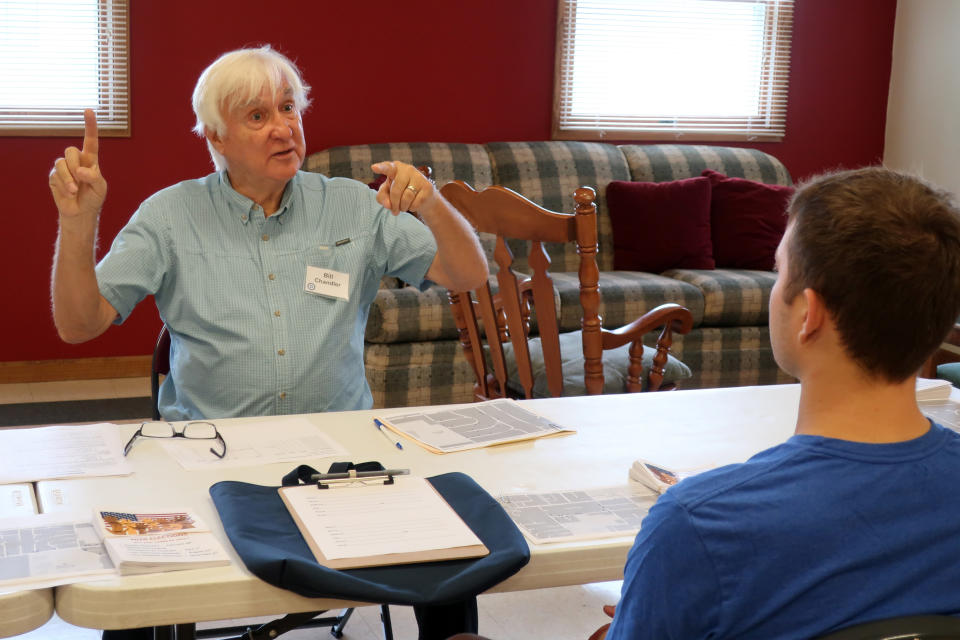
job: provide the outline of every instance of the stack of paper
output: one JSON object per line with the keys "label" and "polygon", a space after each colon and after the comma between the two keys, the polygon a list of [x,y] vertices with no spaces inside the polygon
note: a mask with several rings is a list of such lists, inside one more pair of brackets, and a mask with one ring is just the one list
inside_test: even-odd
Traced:
{"label": "stack of paper", "polygon": [[123,455],[123,442],[118,425],[109,423],[87,425],[59,426],[0,430],[0,483],[20,483],[48,479],[120,475],[130,475],[133,469]]}
{"label": "stack of paper", "polygon": [[662,493],[667,489],[673,486],[683,479],[696,474],[705,469],[683,471],[671,470],[642,459],[638,459],[634,462],[629,471],[630,480],[637,482],[658,493]]}
{"label": "stack of paper", "polygon": [[917,401],[943,401],[950,397],[952,389],[952,384],[946,380],[937,379],[917,378],[916,383],[916,397]]}
{"label": "stack of paper", "polygon": [[211,567],[230,564],[229,557],[216,538],[195,515],[185,510],[116,511],[96,509],[95,514],[95,525],[107,551],[120,573],[124,575]]}

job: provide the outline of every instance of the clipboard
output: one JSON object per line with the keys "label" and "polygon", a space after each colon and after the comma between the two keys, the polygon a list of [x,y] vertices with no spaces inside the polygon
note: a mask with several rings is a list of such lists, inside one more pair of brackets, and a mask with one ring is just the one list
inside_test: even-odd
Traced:
{"label": "clipboard", "polygon": [[344,482],[311,484],[279,488],[280,497],[319,564],[332,569],[348,569],[474,558],[488,556],[489,550],[429,482],[421,477],[409,476],[395,477],[379,474],[379,479],[369,476]]}

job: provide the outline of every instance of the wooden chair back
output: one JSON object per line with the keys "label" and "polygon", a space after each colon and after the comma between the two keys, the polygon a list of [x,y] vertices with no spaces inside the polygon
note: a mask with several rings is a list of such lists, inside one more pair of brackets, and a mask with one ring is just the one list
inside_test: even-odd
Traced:
{"label": "wooden chair back", "polygon": [[[602,351],[632,342],[628,391],[639,391],[643,385],[640,379],[643,348],[638,336],[664,324],[647,384],[649,390],[659,389],[674,329],[685,334],[692,326],[692,318],[686,309],[677,305],[664,305],[616,332],[603,330],[600,314],[599,269],[597,265],[597,213],[594,190],[583,186],[575,191],[576,208],[573,214],[548,211],[506,187],[492,186],[478,192],[462,181],[454,181],[441,188],[442,195],[466,217],[478,232],[496,235],[493,257],[497,267],[497,294],[493,293],[488,282],[473,292],[449,292],[461,346],[476,375],[475,398],[479,400],[510,396],[507,367],[503,344],[509,340],[517,367],[517,382],[523,390],[522,397],[533,398],[534,375],[528,342],[531,326],[531,314],[535,312],[549,392],[553,396],[563,395],[563,379],[558,320],[553,283],[549,270],[551,261],[544,245],[548,242],[575,242],[580,261],[579,270],[582,339],[585,362],[584,380],[587,394],[601,394],[603,389]],[[531,275],[520,275],[513,270],[514,258],[507,239],[529,241],[528,265]],[[490,353],[491,372],[484,356],[484,336]]]}
{"label": "wooden chair back", "polygon": [[161,416],[159,410],[159,396],[160,376],[165,376],[169,373],[170,367],[169,360],[170,338],[167,326],[164,324],[161,329],[154,350],[152,359],[150,376],[151,380],[151,393],[152,415],[152,420],[160,420]]}

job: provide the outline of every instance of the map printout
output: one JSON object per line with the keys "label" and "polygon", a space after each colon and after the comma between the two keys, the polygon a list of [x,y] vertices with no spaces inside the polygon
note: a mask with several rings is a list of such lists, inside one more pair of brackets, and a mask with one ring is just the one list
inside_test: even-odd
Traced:
{"label": "map printout", "polygon": [[601,489],[512,494],[498,496],[499,502],[529,540],[537,544],[635,535],[639,531],[641,522],[659,496],[645,487],[615,487]]}
{"label": "map printout", "polygon": [[411,438],[434,453],[445,453],[574,432],[524,408],[516,401],[508,399],[499,399],[490,401],[466,405],[458,408],[447,408],[377,417],[387,427],[400,435]]}

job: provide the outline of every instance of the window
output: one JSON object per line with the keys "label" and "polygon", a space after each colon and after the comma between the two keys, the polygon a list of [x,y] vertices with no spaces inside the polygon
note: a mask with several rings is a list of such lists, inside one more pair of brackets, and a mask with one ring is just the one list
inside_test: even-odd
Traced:
{"label": "window", "polygon": [[129,136],[128,49],[127,26],[128,0],[0,0],[0,135],[13,136],[78,135],[83,129],[83,109],[95,108],[101,136]]}
{"label": "window", "polygon": [[559,0],[559,8],[553,137],[557,139],[591,139],[778,140],[784,135],[793,0]]}

